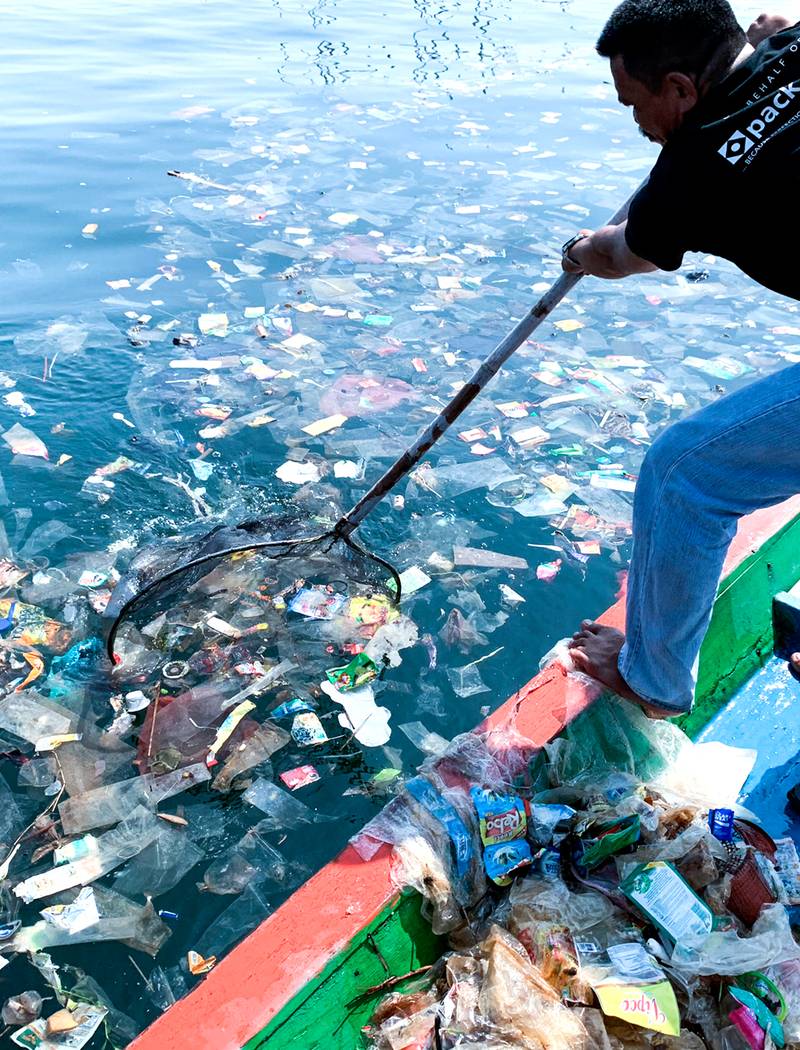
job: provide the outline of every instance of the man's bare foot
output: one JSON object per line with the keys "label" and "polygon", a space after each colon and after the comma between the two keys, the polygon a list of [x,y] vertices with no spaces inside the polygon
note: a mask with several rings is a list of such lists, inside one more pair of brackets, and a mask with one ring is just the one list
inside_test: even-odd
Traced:
{"label": "man's bare foot", "polygon": [[[650,718],[664,718],[669,717],[675,713],[654,706],[642,698],[631,689],[625,681],[618,668],[618,659],[625,640],[624,634],[620,630],[587,620],[583,620],[579,631],[574,634],[569,646],[572,658],[577,668],[610,688],[614,693],[639,705]],[[800,653],[798,659],[800,666]]]}

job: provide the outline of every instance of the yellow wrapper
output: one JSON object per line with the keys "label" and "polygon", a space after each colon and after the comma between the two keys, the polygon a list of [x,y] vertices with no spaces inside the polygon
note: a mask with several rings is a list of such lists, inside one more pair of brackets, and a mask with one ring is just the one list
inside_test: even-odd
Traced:
{"label": "yellow wrapper", "polygon": [[673,988],[668,980],[646,985],[604,984],[594,985],[594,990],[603,1011],[606,1015],[619,1018],[634,1025],[672,1036],[678,1036],[680,1032],[680,1015]]}

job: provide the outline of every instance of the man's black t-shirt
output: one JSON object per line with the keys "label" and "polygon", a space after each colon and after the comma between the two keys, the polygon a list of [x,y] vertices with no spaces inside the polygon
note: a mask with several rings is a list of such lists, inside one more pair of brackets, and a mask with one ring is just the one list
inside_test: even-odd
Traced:
{"label": "man's black t-shirt", "polygon": [[625,237],[632,252],[667,271],[679,268],[685,251],[702,251],[726,257],[764,286],[800,300],[800,267],[796,260],[800,223],[797,193],[800,188],[800,23],[766,40],[722,82],[714,87],[690,114],[678,132],[664,146],[646,184],[631,203]]}

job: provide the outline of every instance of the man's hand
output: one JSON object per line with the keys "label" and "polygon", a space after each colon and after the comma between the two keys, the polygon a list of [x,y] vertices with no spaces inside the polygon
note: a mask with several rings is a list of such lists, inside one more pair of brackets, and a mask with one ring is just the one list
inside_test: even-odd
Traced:
{"label": "man's hand", "polygon": [[583,238],[573,245],[567,254],[562,257],[562,267],[567,272],[575,274],[585,274],[608,279],[619,279],[629,275],[656,271],[658,267],[634,254],[628,247],[625,237],[625,222],[615,226],[606,226],[594,232],[588,231],[581,231]]}
{"label": "man's hand", "polygon": [[747,40],[753,47],[757,47],[762,41],[794,24],[790,19],[780,15],[770,15],[763,12],[749,27],[746,33]]}

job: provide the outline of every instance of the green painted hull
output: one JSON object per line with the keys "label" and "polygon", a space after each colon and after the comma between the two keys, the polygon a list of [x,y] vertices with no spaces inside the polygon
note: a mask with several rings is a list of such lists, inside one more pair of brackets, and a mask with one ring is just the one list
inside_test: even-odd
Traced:
{"label": "green painted hull", "polygon": [[350,1050],[361,1045],[360,1028],[369,1020],[376,998],[348,1006],[364,989],[376,986],[393,974],[403,974],[436,960],[444,951],[445,939],[435,936],[421,912],[422,899],[414,890],[399,895],[374,922],[364,927],[348,948],[332,960],[322,973],[307,984],[265,1030],[247,1043],[245,1050],[255,1050],[262,1047],[302,1050]]}

